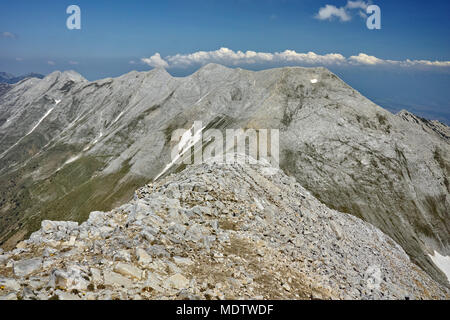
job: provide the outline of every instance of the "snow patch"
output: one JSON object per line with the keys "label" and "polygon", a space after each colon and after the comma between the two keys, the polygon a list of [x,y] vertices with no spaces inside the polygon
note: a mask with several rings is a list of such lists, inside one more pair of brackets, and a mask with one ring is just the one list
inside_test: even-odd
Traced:
{"label": "snow patch", "polygon": [[70,158],[65,162],[63,166],[71,163],[76,161],[77,160],[81,157],[81,155],[78,155],[74,156]]}
{"label": "snow patch", "polygon": [[209,95],[209,92],[206,94],[198,100],[195,104],[196,104],[200,103],[203,99]]}
{"label": "snow patch", "polygon": [[195,123],[192,127],[183,134],[178,145],[178,151],[179,151],[177,155],[165,168],[154,180],[155,181],[159,178],[166,172],[192,147],[199,141],[202,139],[202,131],[207,127],[203,127],[199,130],[192,136],[192,135],[191,131],[194,129]]}
{"label": "snow patch", "polygon": [[81,156],[81,154],[79,154],[70,158],[65,162],[64,163],[63,165],[56,170],[56,172],[60,171],[62,168],[68,164],[72,163],[79,159]]}
{"label": "snow patch", "polygon": [[450,256],[444,256],[440,255],[437,251],[434,251],[434,255],[429,255],[434,264],[444,273],[447,277],[448,282],[450,283]]}
{"label": "snow patch", "polygon": [[100,139],[102,138],[103,134],[102,130],[101,129],[99,136],[96,138],[83,149],[83,151],[87,151],[88,150],[96,144],[99,140]]}
{"label": "snow patch", "polygon": [[116,123],[122,116],[124,114],[125,110],[123,110],[115,119],[111,124],[112,125]]}
{"label": "snow patch", "polygon": [[2,157],[12,149],[16,146],[25,138],[35,131],[35,130],[49,114],[53,111],[54,107],[50,109],[45,113],[45,114],[38,122],[26,135],[21,138],[13,145],[0,155],[0,159]]}
{"label": "snow patch", "polygon": [[31,134],[42,122],[53,110],[55,108],[52,108],[48,110],[45,114],[31,130],[27,135],[22,138],[22,139]]}
{"label": "snow patch", "polygon": [[309,81],[313,84],[315,84],[319,81],[316,79],[312,79]]}

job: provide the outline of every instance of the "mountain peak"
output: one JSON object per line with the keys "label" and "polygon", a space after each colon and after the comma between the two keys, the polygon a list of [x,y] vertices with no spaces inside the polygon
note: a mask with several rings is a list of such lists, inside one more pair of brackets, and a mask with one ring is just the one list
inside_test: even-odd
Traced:
{"label": "mountain peak", "polygon": [[44,79],[48,78],[51,79],[57,79],[61,78],[62,79],[66,79],[71,80],[75,82],[83,81],[87,81],[84,77],[77,72],[73,70],[67,70],[62,72],[60,71],[55,71],[50,74],[46,77]]}
{"label": "mountain peak", "polygon": [[166,68],[162,67],[157,67],[149,71],[150,74],[155,74],[165,76],[172,77],[168,71],[167,72]]}
{"label": "mountain peak", "polygon": [[215,63],[209,63],[199,68],[199,70],[195,73],[199,72],[201,73],[207,71],[205,72],[218,71],[228,71],[233,69],[221,64]]}

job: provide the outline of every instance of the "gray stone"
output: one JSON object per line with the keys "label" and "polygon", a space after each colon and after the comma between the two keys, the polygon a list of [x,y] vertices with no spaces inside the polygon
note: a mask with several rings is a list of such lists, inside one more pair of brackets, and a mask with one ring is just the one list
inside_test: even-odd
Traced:
{"label": "gray stone", "polygon": [[138,260],[139,263],[144,266],[147,265],[152,262],[152,258],[145,250],[141,248],[137,248],[136,251],[136,256]]}
{"label": "gray stone", "polygon": [[10,259],[10,255],[8,254],[2,254],[4,255],[0,255],[0,265],[5,265],[8,261]]}
{"label": "gray stone", "polygon": [[115,272],[127,277],[134,278],[140,280],[142,277],[142,272],[143,271],[131,264],[119,262],[114,268]]}
{"label": "gray stone", "polygon": [[192,259],[186,258],[175,256],[173,258],[176,264],[183,265],[192,265],[193,263]]}
{"label": "gray stone", "polygon": [[109,271],[104,271],[104,284],[106,285],[122,287],[129,288],[133,285],[133,282],[129,279],[115,272]]}
{"label": "gray stone", "polygon": [[74,301],[81,300],[81,298],[77,295],[67,292],[59,290],[56,291],[56,295],[58,298],[58,300],[69,301]]}
{"label": "gray stone", "polygon": [[165,286],[171,288],[179,290],[188,288],[189,286],[189,280],[187,279],[182,275],[178,273],[174,275],[165,280]]}
{"label": "gray stone", "polygon": [[0,288],[1,288],[14,291],[19,291],[21,287],[18,281],[14,279],[6,278],[2,278],[4,277],[0,278]]}
{"label": "gray stone", "polygon": [[151,256],[156,257],[170,257],[170,254],[166,251],[164,246],[158,245],[154,245],[150,247],[149,247],[148,251]]}
{"label": "gray stone", "polygon": [[120,250],[113,255],[113,260],[116,261],[121,261],[130,262],[131,260],[131,255],[129,251],[127,250]]}
{"label": "gray stone", "polygon": [[30,259],[24,260],[14,262],[13,269],[15,275],[19,277],[25,277],[38,270],[42,267],[42,259],[40,258],[34,258]]}
{"label": "gray stone", "polygon": [[90,213],[89,218],[87,222],[92,225],[99,226],[101,226],[103,223],[106,217],[104,212],[95,211]]}
{"label": "gray stone", "polygon": [[70,266],[67,271],[59,270],[54,270],[51,274],[48,286],[55,288],[67,289],[74,290],[72,289],[82,290],[86,290],[90,282],[87,274],[83,271],[77,266]]}
{"label": "gray stone", "polygon": [[102,283],[103,281],[102,275],[100,270],[96,268],[90,268],[90,270],[92,277],[92,281],[97,284]]}
{"label": "gray stone", "polygon": [[0,301],[7,301],[18,300],[18,298],[16,293],[11,293],[4,295],[5,296],[0,295]]}

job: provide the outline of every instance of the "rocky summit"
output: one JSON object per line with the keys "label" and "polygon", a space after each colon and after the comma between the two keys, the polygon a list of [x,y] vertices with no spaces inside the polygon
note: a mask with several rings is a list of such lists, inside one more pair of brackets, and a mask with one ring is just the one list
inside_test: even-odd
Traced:
{"label": "rocky summit", "polygon": [[92,212],[84,223],[43,220],[40,230],[32,234],[29,239],[19,243],[15,249],[0,255],[0,295],[3,299],[230,299],[450,299],[450,291],[413,263],[403,249],[390,237],[372,225],[352,215],[332,210],[318,200],[292,177],[263,161],[249,164],[246,157],[240,155],[238,163],[228,164],[211,161],[200,165],[189,166],[182,172],[171,174],[136,191],[133,200],[108,212]]}

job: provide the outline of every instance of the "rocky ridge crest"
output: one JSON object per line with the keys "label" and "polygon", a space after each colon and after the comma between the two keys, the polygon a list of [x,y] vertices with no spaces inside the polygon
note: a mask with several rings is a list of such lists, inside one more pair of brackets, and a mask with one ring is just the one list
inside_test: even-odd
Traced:
{"label": "rocky ridge crest", "polygon": [[0,297],[4,299],[283,299],[450,299],[450,292],[432,279],[412,262],[402,248],[377,228],[351,215],[332,210],[321,203],[291,177],[263,162],[250,165],[243,156],[236,164],[207,163],[188,167],[182,172],[170,175],[161,180],[138,189],[132,201],[109,212],[92,212],[85,223],[44,221],[40,230],[10,252],[0,252]]}

